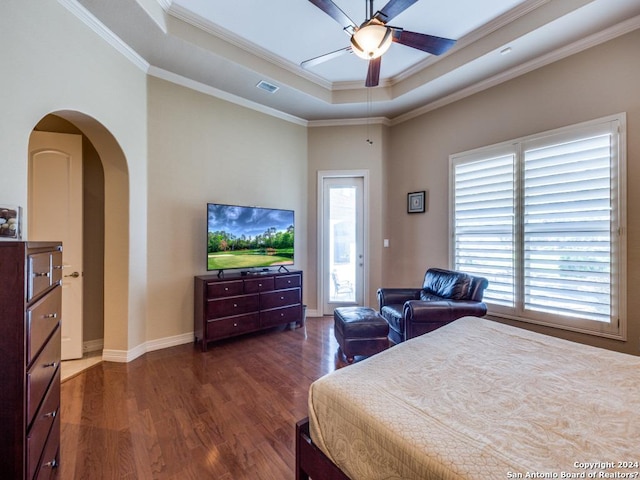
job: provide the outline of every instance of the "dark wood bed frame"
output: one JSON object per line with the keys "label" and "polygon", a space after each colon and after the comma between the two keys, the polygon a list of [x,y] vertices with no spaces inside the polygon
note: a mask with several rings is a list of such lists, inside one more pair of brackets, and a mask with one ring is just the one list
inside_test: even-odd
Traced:
{"label": "dark wood bed frame", "polygon": [[296,422],[296,480],[309,480],[310,477],[314,480],[350,480],[318,447],[314,445],[311,439],[309,431],[309,420],[308,417]]}

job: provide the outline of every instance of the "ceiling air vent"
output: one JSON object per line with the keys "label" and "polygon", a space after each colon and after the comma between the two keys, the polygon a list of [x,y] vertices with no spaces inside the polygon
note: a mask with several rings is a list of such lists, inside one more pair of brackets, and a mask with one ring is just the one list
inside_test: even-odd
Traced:
{"label": "ceiling air vent", "polygon": [[256,86],[261,89],[266,91],[269,93],[274,93],[280,88],[277,86],[269,83],[263,80],[256,85]]}

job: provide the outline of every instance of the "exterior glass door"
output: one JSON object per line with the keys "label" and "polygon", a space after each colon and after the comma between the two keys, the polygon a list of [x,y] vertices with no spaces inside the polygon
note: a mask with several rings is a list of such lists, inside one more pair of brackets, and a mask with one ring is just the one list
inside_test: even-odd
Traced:
{"label": "exterior glass door", "polygon": [[323,184],[323,237],[324,314],[332,314],[334,308],[347,305],[362,305],[363,301],[364,258],[363,239],[363,177],[340,177],[338,178],[325,178]]}

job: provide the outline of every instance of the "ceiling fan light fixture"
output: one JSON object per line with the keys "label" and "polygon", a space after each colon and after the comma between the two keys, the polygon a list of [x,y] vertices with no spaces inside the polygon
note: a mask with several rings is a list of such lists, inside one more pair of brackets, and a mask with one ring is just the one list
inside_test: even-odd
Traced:
{"label": "ceiling fan light fixture", "polygon": [[391,29],[381,24],[368,24],[358,29],[355,34],[351,37],[351,41],[353,48],[353,52],[358,56],[364,59],[369,60],[377,58],[383,55],[389,48],[392,42]]}

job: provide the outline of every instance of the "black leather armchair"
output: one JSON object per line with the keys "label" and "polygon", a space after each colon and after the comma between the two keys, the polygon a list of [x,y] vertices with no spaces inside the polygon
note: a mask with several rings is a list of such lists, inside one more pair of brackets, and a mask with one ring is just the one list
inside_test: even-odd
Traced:
{"label": "black leather armchair", "polygon": [[459,318],[469,315],[482,317],[488,312],[486,306],[482,301],[484,291],[488,285],[487,278],[474,276],[461,272],[435,268],[431,268],[426,271],[422,288],[381,288],[377,291],[380,315],[389,323],[389,339],[396,344],[436,329]]}

